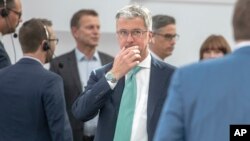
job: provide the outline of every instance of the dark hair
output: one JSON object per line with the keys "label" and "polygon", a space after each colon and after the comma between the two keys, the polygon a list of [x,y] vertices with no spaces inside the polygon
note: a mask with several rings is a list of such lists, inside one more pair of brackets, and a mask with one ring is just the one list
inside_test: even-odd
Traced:
{"label": "dark hair", "polygon": [[171,16],[165,15],[156,15],[152,17],[153,22],[152,27],[153,32],[157,31],[158,29],[171,24],[175,24],[176,22],[175,23],[175,18]]}
{"label": "dark hair", "polygon": [[47,40],[49,37],[47,37],[46,32],[46,30],[50,37],[50,33],[48,30],[48,27],[52,26],[52,22],[46,19],[41,19],[33,18],[23,23],[22,27],[20,28],[18,36],[19,38],[19,42],[20,42],[23,53],[31,53],[37,51],[38,48],[41,44],[43,40]]}
{"label": "dark hair", "polygon": [[78,11],[72,16],[70,24],[71,27],[79,27],[79,25],[80,27],[79,22],[82,16],[84,16],[88,15],[98,17],[98,13],[94,10],[90,9],[82,9]]}
{"label": "dark hair", "polygon": [[203,58],[204,51],[205,52],[209,50],[219,50],[223,52],[223,54],[227,54],[231,52],[231,51],[230,47],[228,43],[224,37],[220,35],[210,35],[203,43],[200,49],[200,60],[204,59]]}
{"label": "dark hair", "polygon": [[238,0],[235,7],[234,12],[233,19],[234,37],[235,40],[249,40],[250,38],[250,0]]}
{"label": "dark hair", "polygon": [[[16,7],[15,1],[13,0],[6,0],[6,7],[7,9],[11,9]],[[3,8],[4,8],[4,0],[0,0],[0,7]]]}

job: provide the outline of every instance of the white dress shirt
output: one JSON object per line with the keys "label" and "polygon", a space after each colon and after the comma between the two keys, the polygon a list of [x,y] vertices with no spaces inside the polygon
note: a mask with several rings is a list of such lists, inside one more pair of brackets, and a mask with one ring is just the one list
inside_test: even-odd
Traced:
{"label": "white dress shirt", "polygon": [[148,55],[138,66],[142,67],[142,68],[136,75],[137,91],[137,95],[136,104],[133,122],[131,136],[131,140],[129,141],[148,141],[147,128],[147,110],[148,96],[150,77],[151,60],[151,56],[149,53]]}
{"label": "white dress shirt", "polygon": [[[82,86],[82,90],[83,92],[86,85],[87,87],[87,82],[91,73],[91,71],[98,68],[102,66],[100,58],[96,50],[92,58],[88,59],[87,59],[85,55],[78,50],[78,48],[76,48],[75,51],[77,63],[78,69],[79,74]],[[92,119],[86,122],[85,121],[83,125],[84,131],[84,135],[88,136],[92,136],[95,134],[97,127],[99,114]]]}
{"label": "white dress shirt", "polygon": [[26,58],[34,60],[38,62],[44,67],[44,65],[39,59],[29,56],[25,55],[21,58]]}
{"label": "white dress shirt", "polygon": [[76,48],[75,51],[78,69],[79,75],[81,82],[83,90],[84,92],[84,87],[87,86],[87,82],[91,73],[91,71],[98,68],[102,66],[101,63],[100,58],[96,50],[92,58],[88,59],[86,57],[83,53],[80,52],[78,48]]}
{"label": "white dress shirt", "polygon": [[232,49],[234,51],[238,49],[243,47],[250,46],[250,41],[244,41],[237,43],[235,47],[234,45]]}
{"label": "white dress shirt", "polygon": [[[132,129],[131,133],[131,137],[130,141],[148,141],[147,128],[147,110],[148,96],[150,77],[151,60],[151,56],[149,53],[148,55],[142,62],[137,65],[141,67],[141,69],[136,75],[137,90],[137,94],[135,110],[133,121]],[[109,84],[112,90],[116,85],[116,83],[111,83],[108,81]],[[127,80],[127,76],[126,74],[126,78]]]}
{"label": "white dress shirt", "polygon": [[160,61],[164,62],[164,60],[163,60],[156,54],[152,51],[150,49],[150,54],[155,58]]}

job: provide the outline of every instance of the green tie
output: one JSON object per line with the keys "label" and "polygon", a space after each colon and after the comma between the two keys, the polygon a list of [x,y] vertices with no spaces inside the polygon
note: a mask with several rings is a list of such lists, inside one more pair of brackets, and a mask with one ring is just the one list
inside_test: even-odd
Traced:
{"label": "green tie", "polygon": [[114,141],[130,141],[132,127],[134,114],[136,101],[136,94],[137,90],[136,85],[136,81],[135,74],[141,69],[139,68],[141,67],[137,66],[131,70],[128,74],[125,83],[124,91],[123,92],[119,110],[118,119],[117,118],[116,128],[115,132]]}

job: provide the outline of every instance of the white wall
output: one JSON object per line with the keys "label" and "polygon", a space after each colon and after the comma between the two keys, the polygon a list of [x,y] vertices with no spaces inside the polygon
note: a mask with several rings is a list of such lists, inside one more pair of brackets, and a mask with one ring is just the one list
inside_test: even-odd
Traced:
{"label": "white wall", "polygon": [[[173,55],[165,60],[169,63],[178,66],[198,61],[198,54],[201,43],[205,40],[205,38],[211,34],[222,34],[229,42],[231,46],[233,44],[231,20],[233,9],[233,0],[222,3],[210,3],[196,2],[197,0],[190,2],[186,2],[183,0],[180,2],[176,2],[165,0],[151,0],[141,1],[139,3],[149,8],[152,12],[152,14],[168,14],[174,16],[177,21],[177,31],[180,35],[180,39],[177,43]],[[109,54],[114,55],[119,51],[119,49],[115,35],[115,22],[114,18],[117,10],[125,5],[130,3],[130,0],[44,0],[40,1],[36,0],[23,0],[23,21],[27,20],[33,17],[47,18],[53,21],[54,27],[60,40],[56,53],[57,56],[68,51],[73,49],[75,45],[74,41],[69,30],[69,22],[73,13],[82,8],[93,8],[99,13],[101,21],[101,27],[102,35],[99,47],[99,49]],[[4,42],[6,46],[6,49],[14,63],[14,56],[10,36],[4,36]],[[22,54],[20,48],[18,40],[14,39],[17,55],[17,59],[21,58]]]}
{"label": "white wall", "polygon": [[233,5],[225,4],[210,4],[204,3],[206,4],[198,3],[200,4],[190,3],[165,3],[161,2],[155,3],[149,2],[144,5],[150,8],[153,14],[168,14],[173,16],[176,18],[177,26],[177,31],[180,35],[180,38],[176,45],[173,55],[166,60],[166,61],[178,66],[196,61],[198,61],[199,55],[199,49],[203,41],[211,34],[221,34],[229,41],[230,45],[233,45],[233,41],[231,24],[231,20],[233,9]]}

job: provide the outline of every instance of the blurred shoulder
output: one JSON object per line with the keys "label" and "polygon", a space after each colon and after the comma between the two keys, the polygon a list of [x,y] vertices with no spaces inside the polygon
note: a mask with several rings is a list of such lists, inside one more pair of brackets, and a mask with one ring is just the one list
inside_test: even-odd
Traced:
{"label": "blurred shoulder", "polygon": [[214,76],[229,66],[232,58],[229,56],[225,56],[225,57],[214,59],[205,60],[198,62],[186,65],[183,66],[177,69],[177,72],[181,74],[186,77],[193,76],[191,77],[195,76],[199,77],[200,76],[210,76],[210,77]]}

